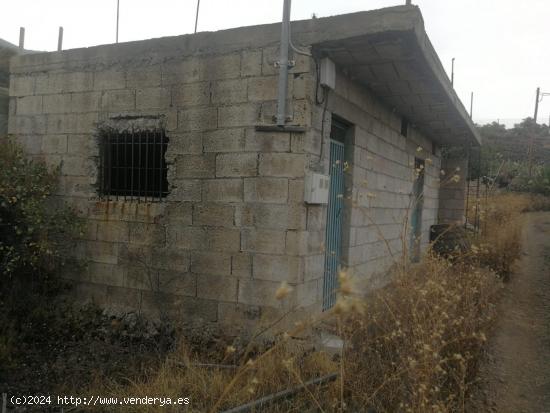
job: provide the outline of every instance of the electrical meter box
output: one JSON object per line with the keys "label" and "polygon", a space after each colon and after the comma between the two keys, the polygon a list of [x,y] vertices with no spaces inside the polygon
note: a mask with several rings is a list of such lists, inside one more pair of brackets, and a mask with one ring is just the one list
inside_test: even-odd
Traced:
{"label": "electrical meter box", "polygon": [[321,59],[320,64],[320,84],[324,87],[329,88],[333,90],[335,89],[336,73],[335,63],[330,59],[326,57]]}
{"label": "electrical meter box", "polygon": [[311,204],[327,204],[328,202],[329,192],[330,176],[318,173],[307,173],[305,179],[305,192],[304,199],[306,203]]}

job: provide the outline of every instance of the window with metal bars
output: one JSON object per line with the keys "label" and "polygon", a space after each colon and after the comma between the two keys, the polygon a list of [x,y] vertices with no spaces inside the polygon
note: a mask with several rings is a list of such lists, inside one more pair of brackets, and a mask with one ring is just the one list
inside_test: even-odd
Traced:
{"label": "window with metal bars", "polygon": [[165,157],[168,141],[163,129],[135,131],[117,131],[109,130],[100,132],[100,196],[108,200],[118,200],[159,201],[168,195],[167,167]]}

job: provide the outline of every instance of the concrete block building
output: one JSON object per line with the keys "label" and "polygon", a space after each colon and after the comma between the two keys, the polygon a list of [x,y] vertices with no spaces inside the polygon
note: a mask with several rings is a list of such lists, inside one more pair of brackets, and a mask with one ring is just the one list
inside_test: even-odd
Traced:
{"label": "concrete block building", "polygon": [[[75,247],[75,254],[87,262],[86,270],[65,274],[75,281],[76,293],[105,305],[155,313],[160,306],[176,317],[226,323],[232,320],[254,320],[295,306],[303,313],[316,313],[333,306],[338,268],[348,268],[368,291],[388,283],[387,270],[401,253],[416,257],[428,246],[430,226],[443,222],[461,222],[464,214],[464,179],[443,186],[441,170],[452,176],[465,161],[441,156],[447,147],[481,144],[478,134],[454,90],[426,34],[421,13],[416,6],[401,6],[379,10],[292,22],[292,51],[286,94],[286,125],[275,126],[279,79],[280,23],[47,53],[24,53],[11,57],[9,69],[9,132],[23,145],[28,154],[54,165],[62,164],[58,198],[75,206],[86,219],[87,232]],[[293,287],[286,300],[278,301],[274,294],[284,280]]]}
{"label": "concrete block building", "polygon": [[9,83],[9,64],[10,58],[19,53],[19,49],[14,45],[1,39],[0,40],[0,137],[7,135],[8,124],[9,102],[9,95],[8,91]]}

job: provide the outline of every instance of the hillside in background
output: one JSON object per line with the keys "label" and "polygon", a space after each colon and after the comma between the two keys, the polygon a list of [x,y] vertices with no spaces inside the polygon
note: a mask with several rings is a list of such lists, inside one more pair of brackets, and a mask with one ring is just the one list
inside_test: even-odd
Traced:
{"label": "hillside in background", "polygon": [[532,118],[527,118],[520,123],[508,129],[503,125],[493,122],[493,123],[478,127],[483,139],[483,146],[487,154],[492,153],[498,157],[499,153],[503,160],[515,162],[529,162],[529,149],[532,141],[532,159],[534,164],[542,165],[550,163],[550,130],[548,126],[536,124]]}
{"label": "hillside in background", "polygon": [[[531,118],[526,118],[520,123],[509,129],[495,122],[491,124],[478,127],[483,141],[480,158],[474,153],[470,154],[472,161],[470,165],[470,178],[475,179],[478,175],[489,181],[494,179],[499,187],[504,187],[514,190],[534,192],[550,195],[550,128],[546,125],[539,125]],[[478,158],[481,162],[475,162]]]}

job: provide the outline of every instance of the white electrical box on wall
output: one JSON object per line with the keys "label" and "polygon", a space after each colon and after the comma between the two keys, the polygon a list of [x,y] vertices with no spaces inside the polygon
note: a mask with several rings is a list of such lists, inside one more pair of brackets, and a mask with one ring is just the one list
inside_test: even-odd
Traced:
{"label": "white electrical box on wall", "polygon": [[305,192],[304,199],[306,203],[311,204],[328,204],[329,190],[330,180],[330,176],[318,173],[307,173],[305,179]]}
{"label": "white electrical box on wall", "polygon": [[320,66],[320,82],[321,86],[329,88],[333,90],[335,89],[336,72],[335,63],[329,58],[326,57],[321,59]]}

